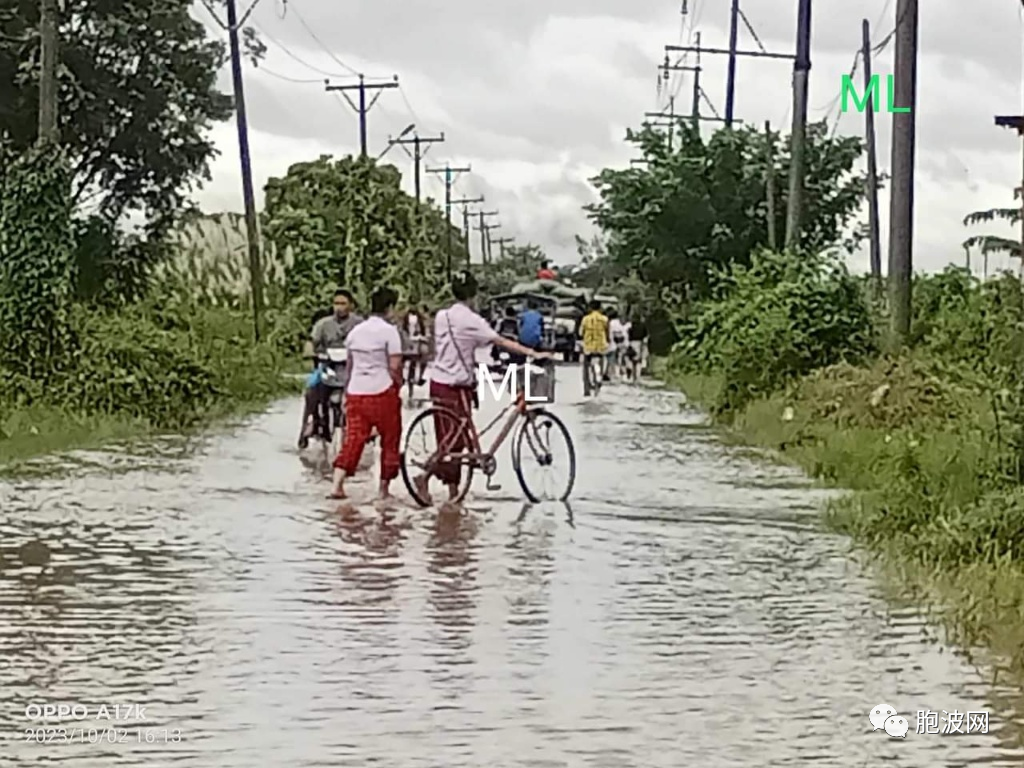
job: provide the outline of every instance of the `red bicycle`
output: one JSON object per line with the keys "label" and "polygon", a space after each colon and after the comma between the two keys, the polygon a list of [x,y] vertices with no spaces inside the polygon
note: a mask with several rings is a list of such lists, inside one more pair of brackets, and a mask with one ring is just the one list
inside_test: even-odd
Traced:
{"label": "red bicycle", "polygon": [[[488,479],[487,490],[497,490],[501,487],[490,482],[497,468],[496,454],[506,439],[512,434],[511,458],[519,483],[528,499],[535,504],[550,499],[566,501],[572,492],[576,469],[575,449],[569,430],[559,418],[544,406],[554,403],[554,363],[544,360],[541,365],[527,365],[518,369],[516,399],[508,405],[482,430],[478,431],[471,417],[461,416],[444,406],[433,406],[420,413],[410,424],[404,439],[401,455],[401,469],[404,482],[412,497],[423,507],[430,506],[429,482],[441,467],[457,467],[461,470],[458,491],[450,500],[456,502],[464,499],[470,488],[475,470],[480,470]],[[552,491],[540,490],[526,480],[526,471],[536,466],[549,471],[555,465],[555,453],[552,449],[552,438],[557,436],[564,440],[567,463],[567,478]],[[482,450],[480,439],[504,418],[504,423],[488,450]],[[416,458],[415,449],[423,446],[423,458]],[[443,441],[437,441],[437,434],[446,435]],[[525,377],[531,377],[529,388],[525,385]],[[532,399],[526,400],[527,390]]]}

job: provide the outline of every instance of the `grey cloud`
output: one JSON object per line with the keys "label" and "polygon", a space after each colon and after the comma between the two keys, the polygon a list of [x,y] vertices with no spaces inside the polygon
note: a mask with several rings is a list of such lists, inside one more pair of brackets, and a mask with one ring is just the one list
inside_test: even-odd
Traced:
{"label": "grey cloud", "polygon": [[[272,4],[260,5],[255,16],[259,27],[303,59],[331,72],[340,71],[296,18],[295,10],[337,58],[355,65],[365,60],[369,75],[390,75],[396,69],[414,106],[433,102],[439,111],[416,120],[423,133],[445,131],[449,141],[432,148],[428,164],[442,164],[450,156],[472,161],[474,172],[458,187],[467,194],[483,193],[502,212],[503,232],[545,246],[558,261],[574,256],[574,235],[591,231],[581,206],[594,198],[585,169],[624,164],[623,127],[640,123],[644,111],[653,109],[655,74],[665,43],[676,42],[679,24],[678,0],[563,0],[481,3],[464,0],[425,0],[400,4],[394,0],[289,0],[290,12],[282,21]],[[921,4],[918,125],[919,177],[944,190],[943,219],[921,228],[917,244],[928,251],[921,264],[957,257],[962,230],[947,211],[975,207],[970,190],[975,179],[997,189],[1019,175],[1018,140],[992,124],[993,114],[1018,111],[1020,62],[1017,8],[1011,3],[954,4],[952,0],[932,0]],[[252,130],[272,135],[284,149],[288,139],[309,141],[336,155],[356,150],[358,139],[356,115],[317,85],[288,84],[251,70],[246,81]],[[862,16],[872,21],[876,42],[894,26],[894,2],[876,25],[886,0],[859,3],[816,3],[813,34],[812,107],[833,99],[839,72],[846,71],[860,42]],[[769,118],[777,126],[789,99],[789,63],[744,59],[739,66],[736,115],[755,123]],[[793,47],[797,0],[767,0],[744,7],[766,47],[783,52]],[[581,19],[580,33],[604,36],[593,48],[594,65],[563,61],[549,21],[555,17]],[[398,93],[386,91],[370,116],[371,151],[377,152],[412,119]],[[540,177],[514,192],[496,168],[509,159],[548,167],[567,152],[570,164],[555,181]],[[707,46],[724,46],[728,22],[728,3],[690,0]],[[724,108],[724,56],[707,56],[703,86],[720,112]],[[271,46],[274,68],[299,78],[319,78]],[[881,169],[889,168],[890,116],[880,113],[877,122]],[[967,170],[961,157],[981,152],[1008,159]],[[863,117],[851,111],[839,125],[843,133],[862,134]],[[653,36],[649,51],[638,39],[628,21],[649,24]],[[892,44],[874,61],[877,74],[892,72]],[[408,177],[412,163],[396,149],[387,157]],[[568,33],[565,47],[577,57],[591,52]],[[683,81],[678,109],[689,108],[689,79]],[[756,49],[758,44],[742,29],[741,48]],[[546,59],[538,60],[537,36],[543,32]],[[437,181],[425,182],[427,193],[439,200]],[[928,221],[929,209],[918,206],[918,221]],[[238,188],[234,176],[222,186]]]}
{"label": "grey cloud", "polygon": [[[428,70],[437,69],[450,62],[463,65],[474,61],[476,67],[484,66],[500,52],[488,47],[484,38],[492,36],[522,43],[551,16],[576,17],[603,17],[633,20],[656,20],[663,17],[672,4],[647,0],[624,2],[617,0],[559,0],[553,3],[540,0],[481,3],[474,0],[419,0],[410,3],[387,0],[342,3],[335,0],[292,0],[292,5],[322,41],[331,47],[370,59],[386,59]],[[285,43],[302,43],[309,38],[298,18],[282,18],[268,5],[254,15],[260,26]]]}

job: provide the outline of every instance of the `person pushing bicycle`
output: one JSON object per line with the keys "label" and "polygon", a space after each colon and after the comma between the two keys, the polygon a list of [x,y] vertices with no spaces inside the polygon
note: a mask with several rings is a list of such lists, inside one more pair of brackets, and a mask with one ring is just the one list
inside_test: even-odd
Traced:
{"label": "person pushing bicycle", "polygon": [[[471,307],[479,290],[477,279],[469,271],[454,276],[452,290],[455,301],[451,306],[438,312],[435,317],[434,336],[436,341],[435,356],[430,368],[430,396],[434,406],[443,406],[457,417],[472,420],[472,409],[477,403],[476,351],[493,344],[505,348],[514,354],[541,359],[551,359],[553,354],[531,349],[510,338],[504,337]],[[463,443],[463,432],[451,434],[456,425],[449,420],[439,418],[435,423],[435,432],[439,444],[450,443],[449,449],[453,454],[470,448]],[[434,474],[448,487],[450,500],[458,498],[461,475],[461,467],[455,461],[439,464]],[[427,486],[430,476],[424,475],[416,479],[417,489],[424,499],[430,499]]]}

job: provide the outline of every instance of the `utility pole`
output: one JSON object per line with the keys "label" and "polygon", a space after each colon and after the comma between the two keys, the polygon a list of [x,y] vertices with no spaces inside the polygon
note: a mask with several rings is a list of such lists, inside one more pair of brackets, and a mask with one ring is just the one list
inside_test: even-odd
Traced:
{"label": "utility pole", "polygon": [[735,85],[739,18],[739,0],[732,0],[731,5],[730,20],[728,66],[727,73],[726,113],[725,124],[727,128],[731,128],[734,120]]}
{"label": "utility pole", "polygon": [[503,261],[506,257],[505,245],[514,242],[514,238],[510,237],[501,237],[493,240],[492,242],[499,244],[499,259]]}
{"label": "utility pole", "polygon": [[671,153],[673,146],[673,131],[677,116],[675,112],[675,96],[669,96],[669,108],[667,113],[663,112],[645,112],[645,118],[661,118],[667,120],[667,124],[657,123],[653,125],[665,125],[667,129],[668,148]]}
{"label": "utility pole", "polygon": [[[696,131],[701,122],[725,122],[725,120],[716,114],[712,117],[701,115],[700,106],[702,97],[708,99],[701,86],[701,52],[705,50],[701,46],[701,35],[698,31],[695,35],[695,46],[684,48],[676,46],[666,46],[666,50],[683,50],[696,52],[697,60],[696,64],[692,66],[676,64],[670,64],[668,54],[666,53],[664,62],[660,67],[667,81],[669,71],[686,71],[693,72],[694,79],[693,84],[690,118]],[[664,113],[646,113],[646,117],[665,118],[676,117],[672,108],[672,114]],[[735,123],[742,123],[742,120],[734,120]],[[763,55],[750,53],[745,55]],[[674,100],[674,99],[670,99],[670,106]]]}
{"label": "utility pole", "polygon": [[259,231],[254,197],[247,121],[238,30],[239,25],[235,0],[227,0],[227,26],[228,32],[240,159],[247,235],[251,292],[253,305],[254,336],[257,342],[261,339],[261,319],[263,304],[262,270]]}
{"label": "utility pole", "polygon": [[[361,157],[366,157],[368,152],[367,121],[367,115],[379,98],[383,90],[398,87],[399,83],[397,74],[393,76],[393,80],[379,83],[366,84],[364,75],[360,74],[358,84],[344,85],[332,85],[328,84],[324,87],[328,91],[336,91],[340,93],[359,116]],[[347,92],[354,90],[358,92],[358,104],[352,102]],[[368,90],[376,91],[371,101],[367,105],[366,96]]]}
{"label": "utility pole", "polygon": [[806,132],[808,105],[809,72],[811,67],[810,52],[811,24],[811,0],[799,0],[798,11],[796,54],[793,73],[793,119],[791,135],[791,155],[785,245],[786,249],[795,249],[800,242],[804,189]]}
{"label": "utility pole", "polygon": [[701,34],[698,30],[695,35],[696,53],[696,61],[693,71],[693,82],[691,112],[691,119],[695,130],[699,130],[699,126],[701,118],[700,111],[701,88],[700,84],[702,67],[701,66]]}
{"label": "utility pole", "polygon": [[[1020,249],[1018,255],[1020,259],[1019,271],[1024,281],[1024,168],[1022,168],[1022,175],[1021,186],[1018,191],[1020,192],[1020,202],[1022,207],[1020,224],[1021,228],[1020,236],[1021,240]],[[1008,127],[1016,129],[1019,135],[1024,139],[1024,115],[1017,116],[995,116],[995,124],[1000,127]]]}
{"label": "utility pole", "polygon": [[[677,65],[669,65],[667,57],[661,69],[668,70],[697,70],[699,78],[700,65],[700,53],[730,56],[730,62],[741,56],[757,58],[784,60],[795,60],[796,56],[792,54],[786,54],[763,51],[747,51],[735,49],[735,40],[729,49],[711,48],[701,47],[699,33],[694,46],[664,45],[665,52],[695,52],[698,56],[698,64],[695,68]],[[694,107],[692,111],[692,115],[695,121],[707,121],[711,119],[699,116],[699,96],[704,95],[699,85],[699,80],[694,83]],[[734,89],[734,84],[727,89],[727,106],[725,119],[720,121],[725,123],[726,127],[742,123],[730,113],[729,95]],[[738,3],[734,3],[735,14],[739,15]]]}
{"label": "utility pole", "polygon": [[443,168],[426,168],[428,173],[443,173],[445,181],[445,219],[447,231],[447,273],[450,281],[452,274],[452,259],[453,241],[451,220],[452,188],[459,174],[472,172],[470,166],[456,168],[447,163]]}
{"label": "utility pole", "polygon": [[487,264],[491,263],[488,230],[485,220],[487,217],[499,215],[497,211],[484,211],[482,210],[477,212],[479,220],[479,224],[476,229],[480,232],[482,257],[484,263]]}
{"label": "utility pole", "polygon": [[40,23],[39,30],[41,51],[40,55],[41,61],[39,81],[38,129],[37,139],[40,145],[53,145],[59,143],[58,100],[58,13],[56,0],[40,0]]}
{"label": "utility pole", "polygon": [[878,192],[878,178],[873,95],[870,86],[872,79],[870,28],[868,19],[862,19],[862,54],[865,86],[868,94],[868,103],[865,112],[865,133],[867,157],[867,185],[869,224],[870,266],[876,297],[880,299],[882,292],[880,223]]}
{"label": "utility pole", "polygon": [[769,247],[773,251],[777,249],[775,182],[775,166],[774,137],[772,133],[770,121],[765,121],[766,147],[766,165],[765,178],[766,192],[767,224]]}
{"label": "utility pole", "polygon": [[498,224],[488,225],[485,224],[483,228],[484,236],[487,246],[487,263],[491,263],[493,260],[493,248],[492,250],[493,241],[490,234],[491,230],[499,229],[502,225]]}
{"label": "utility pole", "polygon": [[890,198],[889,274],[892,329],[900,342],[905,342],[910,332],[910,317],[912,262],[913,205],[916,129],[916,90],[918,7],[917,0],[897,0],[896,15],[894,68],[894,95],[896,103],[907,110],[893,112],[893,123],[891,161],[892,186]]}
{"label": "utility pole", "polygon": [[452,200],[452,206],[461,205],[463,218],[463,238],[467,256],[467,268],[471,262],[470,254],[469,237],[470,226],[469,222],[470,216],[469,205],[480,204],[485,202],[484,196],[474,198],[464,198],[457,200]]}
{"label": "utility pole", "polygon": [[445,135],[443,131],[436,137],[421,137],[416,133],[410,138],[401,138],[389,140],[389,145],[403,145],[403,149],[408,153],[404,145],[412,144],[414,148],[412,155],[414,162],[414,172],[415,194],[417,202],[421,202],[421,167],[422,161],[431,144],[445,142]]}

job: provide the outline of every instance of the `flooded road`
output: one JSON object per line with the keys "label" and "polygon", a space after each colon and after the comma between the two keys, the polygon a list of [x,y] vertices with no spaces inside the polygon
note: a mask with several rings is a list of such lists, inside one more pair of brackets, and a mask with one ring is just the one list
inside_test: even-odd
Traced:
{"label": "flooded road", "polygon": [[[524,508],[504,450],[499,471],[502,491],[485,492],[479,479],[464,518],[408,508],[386,523],[371,507],[344,514],[324,498],[328,485],[293,453],[300,403],[283,401],[257,419],[194,445],[167,440],[142,459],[115,452],[89,455],[59,472],[0,485],[0,712],[1,766],[185,766],[189,768],[426,767],[629,767],[1022,765],[1022,753],[1009,746],[1012,693],[993,689],[958,658],[927,639],[914,609],[889,607],[846,555],[847,543],[819,530],[821,495],[793,471],[723,443],[677,395],[654,387],[606,386],[597,401],[582,402],[577,369],[563,368],[556,407],[575,435],[580,467],[571,511],[560,504]],[[989,712],[989,734],[916,734],[917,710]],[[883,701],[908,718],[906,739],[871,731],[867,712]],[[44,705],[78,708],[59,722],[36,719]],[[368,498],[371,483],[350,487]],[[102,704],[111,719],[95,719]]]}

